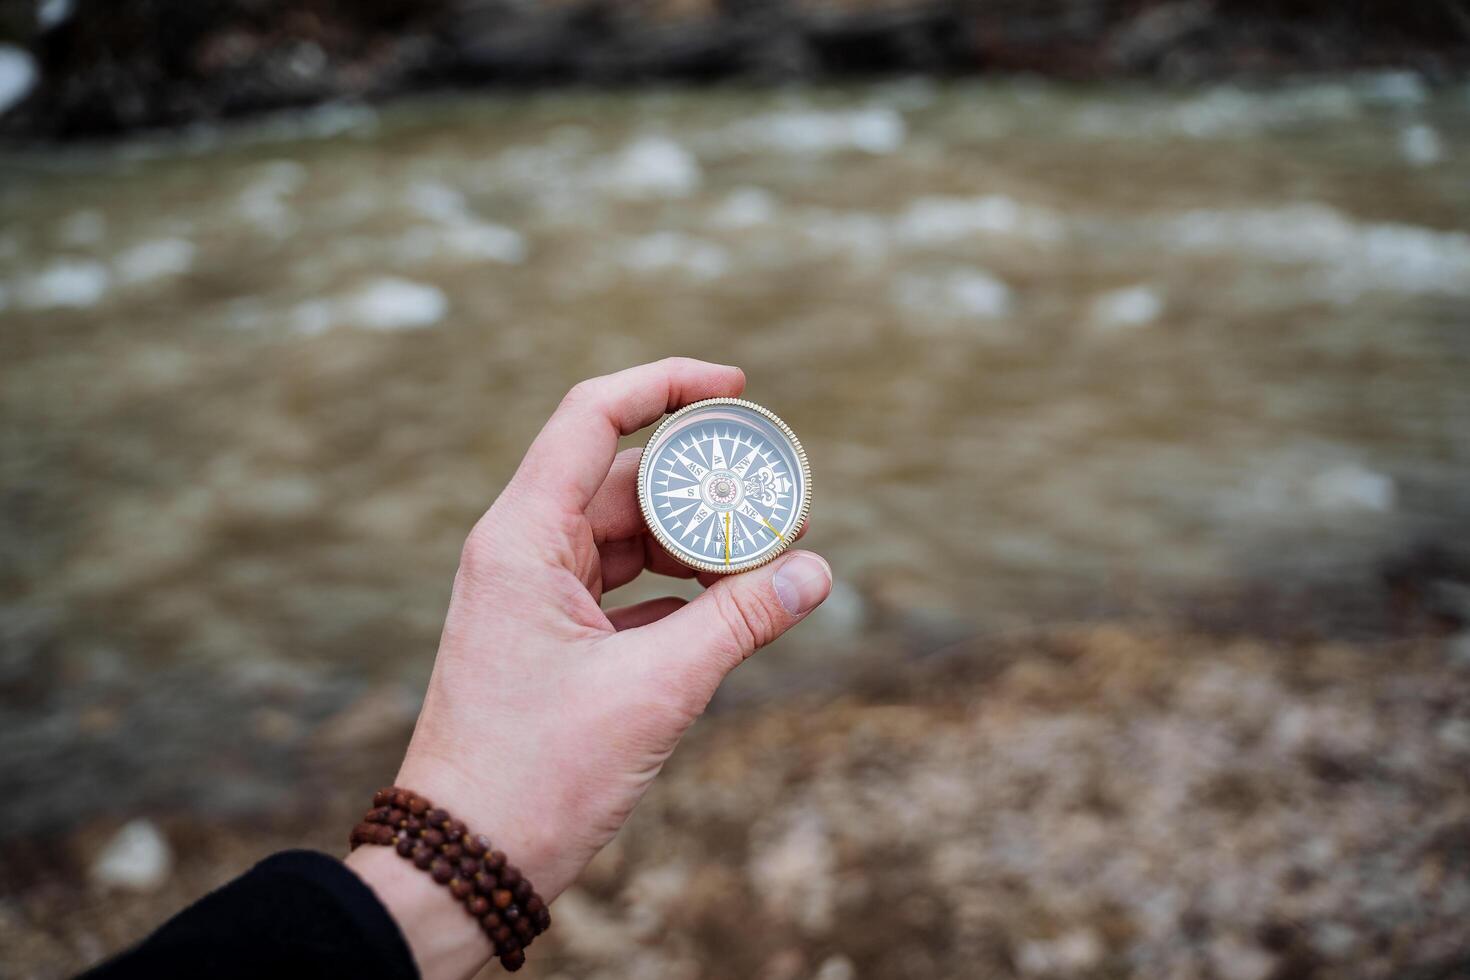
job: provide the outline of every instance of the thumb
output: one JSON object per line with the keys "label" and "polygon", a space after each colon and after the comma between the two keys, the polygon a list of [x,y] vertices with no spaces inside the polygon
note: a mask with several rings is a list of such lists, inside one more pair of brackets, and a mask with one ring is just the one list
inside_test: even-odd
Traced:
{"label": "thumb", "polygon": [[702,674],[713,674],[714,684],[756,650],[777,638],[819,605],[832,590],[832,571],[825,560],[810,551],[794,551],[764,567],[718,580],[700,596],[656,622],[620,634],[665,670],[672,660]]}

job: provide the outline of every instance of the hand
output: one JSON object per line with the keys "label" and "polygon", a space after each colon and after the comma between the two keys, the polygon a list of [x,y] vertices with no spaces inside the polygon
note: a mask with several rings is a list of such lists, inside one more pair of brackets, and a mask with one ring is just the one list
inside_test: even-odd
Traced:
{"label": "hand", "polygon": [[[516,863],[548,902],[561,893],[620,828],[690,724],[701,714],[726,673],[799,621],[829,595],[832,575],[826,562],[810,552],[792,551],[761,568],[729,577],[699,576],[708,589],[691,603],[672,596],[604,612],[601,595],[647,571],[692,578],[644,529],[635,491],[640,449],[616,454],[616,441],[690,401],[742,393],[745,377],[739,369],[673,357],[579,384],[570,391],[534,442],[508,486],[471,532],[465,544],[429,688],[396,784],[421,793],[486,835]],[[386,848],[366,846],[354,852],[348,863],[373,886],[403,928],[425,977],[468,976],[488,959],[490,948],[469,917],[455,911],[447,892]]]}

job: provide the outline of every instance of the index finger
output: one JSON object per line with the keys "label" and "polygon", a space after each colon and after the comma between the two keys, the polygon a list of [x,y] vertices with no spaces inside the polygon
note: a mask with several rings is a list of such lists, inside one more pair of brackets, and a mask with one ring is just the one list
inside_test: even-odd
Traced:
{"label": "index finger", "polygon": [[614,460],[618,437],[637,431],[673,409],[707,398],[740,395],[746,383],[742,369],[680,357],[673,357],[578,383],[568,393],[530,447],[512,482],[527,490],[529,499],[544,500],[573,513],[582,513],[604,481]]}

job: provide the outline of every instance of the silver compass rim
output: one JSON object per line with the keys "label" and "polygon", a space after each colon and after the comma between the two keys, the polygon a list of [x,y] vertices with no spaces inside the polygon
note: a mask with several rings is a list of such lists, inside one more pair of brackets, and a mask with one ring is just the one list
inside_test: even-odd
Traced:
{"label": "silver compass rim", "polygon": [[[716,397],[690,403],[667,415],[650,436],[644,445],[637,476],[637,498],[644,523],[667,554],[682,565],[700,571],[718,574],[736,574],[760,567],[773,561],[788,549],[805,526],[812,503],[813,487],[809,461],[799,438],[785,421],[765,407],[745,399],[732,397]],[[681,555],[678,545],[669,538],[651,515],[646,491],[652,455],[649,451],[669,427],[696,410],[720,405],[735,406],[756,412],[774,425],[790,443],[801,472],[803,489],[796,519],[788,535],[782,535],[776,548],[757,557],[729,564],[708,562]]]}

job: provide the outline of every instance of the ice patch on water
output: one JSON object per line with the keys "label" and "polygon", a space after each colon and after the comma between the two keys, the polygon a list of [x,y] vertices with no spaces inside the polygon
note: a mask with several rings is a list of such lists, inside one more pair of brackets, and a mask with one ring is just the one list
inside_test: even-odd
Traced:
{"label": "ice patch on water", "polygon": [[292,328],[302,334],[315,335],[337,326],[353,326],[376,331],[391,331],[426,328],[440,322],[447,313],[449,304],[443,291],[434,286],[395,277],[387,276],[369,281],[353,292],[337,298],[312,300],[298,305],[289,317]]}
{"label": "ice patch on water", "polygon": [[183,239],[170,238],[143,242],[128,249],[117,257],[114,263],[118,278],[121,282],[133,284],[147,282],[183,274],[193,267],[197,249],[193,243]]}
{"label": "ice patch on water", "polygon": [[96,305],[106,294],[110,285],[110,274],[102,263],[85,259],[66,258],[58,260],[30,278],[22,280],[16,288],[21,305],[33,309],[84,308]]}
{"label": "ice patch on water", "polygon": [[1406,126],[1399,134],[1399,150],[1405,161],[1416,166],[1429,166],[1440,162],[1444,155],[1443,144],[1437,131],[1432,127],[1422,122]]}
{"label": "ice patch on water", "polygon": [[1119,332],[1147,325],[1157,320],[1163,313],[1164,301],[1157,291],[1147,285],[1136,285],[1103,293],[1092,302],[1089,319],[1095,328],[1104,333]]}
{"label": "ice patch on water", "polygon": [[64,244],[72,246],[88,246],[100,244],[106,236],[106,220],[100,212],[95,210],[83,210],[68,215],[58,226],[58,238]]}
{"label": "ice patch on water", "polygon": [[1374,288],[1415,293],[1462,293],[1470,291],[1470,235],[1399,224],[1377,223],[1361,224],[1328,207],[1317,205],[1293,205],[1281,208],[1228,211],[1198,210],[1165,221],[1162,233],[1167,245],[1191,251],[1233,251],[1275,262],[1324,265],[1331,272],[1327,285],[1337,298],[1348,299]]}
{"label": "ice patch on water", "polygon": [[14,45],[0,44],[0,114],[4,113],[24,99],[35,86],[39,74],[34,57],[27,51]]}
{"label": "ice patch on water", "polygon": [[853,151],[875,154],[890,154],[901,148],[907,135],[907,128],[903,116],[890,107],[869,107],[844,111],[798,110],[771,113],[743,120],[714,135],[710,141],[721,148],[747,152],[762,150],[795,154],[817,155]]}
{"label": "ice patch on water", "polygon": [[922,197],[914,200],[894,221],[894,233],[900,243],[913,246],[933,246],[950,244],[978,235],[1015,235],[1042,241],[1053,241],[1061,236],[1062,222],[1050,213],[1023,205],[1006,196],[988,195],[976,198],[948,197]]}
{"label": "ice patch on water", "polygon": [[1008,284],[989,273],[978,269],[963,269],[940,274],[912,274],[901,277],[893,286],[893,301],[902,309],[931,316],[990,319],[1002,317],[1009,313],[1012,305],[1012,294]]}
{"label": "ice patch on water", "polygon": [[744,229],[770,222],[776,215],[776,200],[770,193],[762,189],[753,187],[740,187],[730,192],[720,203],[710,216],[711,223],[717,227],[728,229]]}
{"label": "ice patch on water", "polygon": [[611,161],[601,176],[603,185],[614,195],[633,199],[686,197],[695,192],[702,182],[702,174],[696,158],[676,140],[660,136],[644,136],[625,146]]}
{"label": "ice patch on water", "polygon": [[701,280],[714,280],[726,274],[731,263],[728,252],[717,244],[675,232],[659,232],[630,241],[620,258],[622,265],[630,271],[641,274],[679,273]]}

